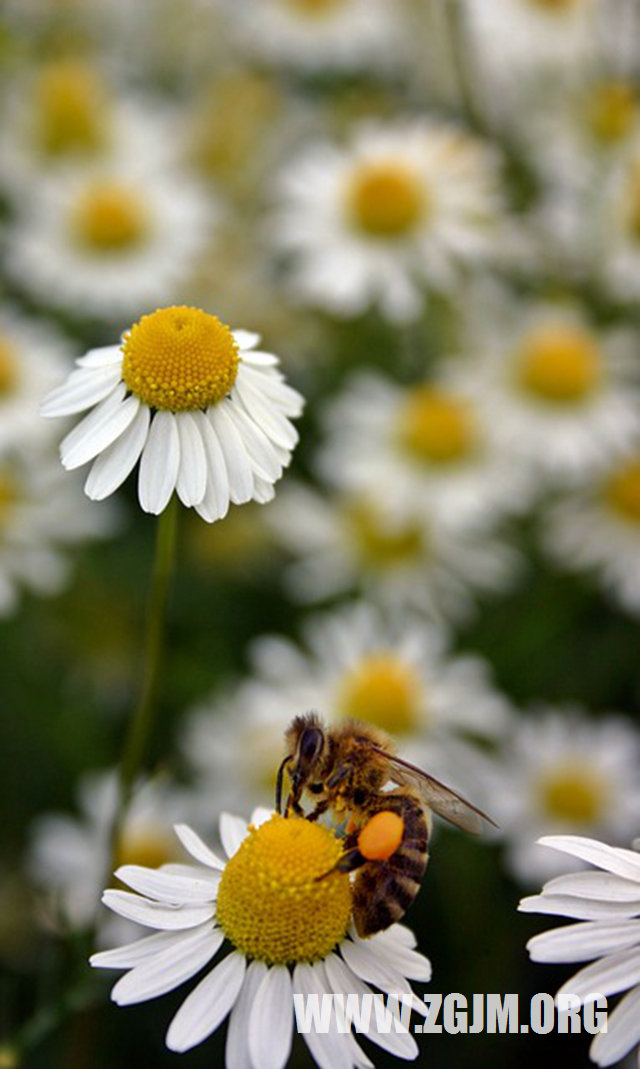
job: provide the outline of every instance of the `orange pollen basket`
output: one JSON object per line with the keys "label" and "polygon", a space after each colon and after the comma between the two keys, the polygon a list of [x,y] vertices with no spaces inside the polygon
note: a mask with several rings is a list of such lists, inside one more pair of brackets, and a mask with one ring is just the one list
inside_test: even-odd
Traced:
{"label": "orange pollen basket", "polygon": [[392,856],[401,844],[404,831],[404,821],[398,814],[388,811],[377,812],[366,824],[358,836],[358,848],[363,857],[367,860],[385,860]]}

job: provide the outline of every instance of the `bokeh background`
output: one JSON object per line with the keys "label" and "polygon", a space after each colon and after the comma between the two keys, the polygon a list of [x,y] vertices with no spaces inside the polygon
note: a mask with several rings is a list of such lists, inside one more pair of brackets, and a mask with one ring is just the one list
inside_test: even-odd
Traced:
{"label": "bokeh background", "polygon": [[[571,830],[627,847],[639,833],[638,636],[640,597],[640,4],[637,0],[241,0],[3,0],[0,27],[2,273],[0,297],[0,745],[3,793],[0,884],[1,1066],[175,1065],[162,1037],[182,993],[122,1011],[108,1003],[109,976],[90,973],[89,950],[123,940],[98,902],[106,876],[116,766],[137,690],[156,521],[139,509],[133,479],[111,500],[92,504],[82,494],[82,474],[62,472],[56,452],[65,427],[38,416],[38,402],[89,348],[113,343],[138,316],[167,304],[196,304],[233,326],[258,331],[307,402],[295,458],[270,505],[237,507],[212,527],[183,508],[155,730],[125,832],[122,857],[153,865],[177,856],[171,823],[186,820],[215,843],[218,814],[270,803],[285,725],[295,713],[316,707],[330,723],[350,714],[371,719],[396,735],[400,751],[495,815],[500,830],[475,841],[438,823],[425,885],[408,918],[434,968],[431,990],[530,994],[558,989],[570,968],[531,965],[524,944],[546,921],[516,913],[517,901],[568,866],[534,843],[538,835]],[[586,1065],[588,1036],[424,1036],[420,1060],[433,1066],[528,1066],[549,1055]],[[179,1060],[186,1067],[222,1064],[224,1030]],[[301,1042],[291,1064],[311,1064]],[[390,1059],[367,1046],[377,1065]]]}

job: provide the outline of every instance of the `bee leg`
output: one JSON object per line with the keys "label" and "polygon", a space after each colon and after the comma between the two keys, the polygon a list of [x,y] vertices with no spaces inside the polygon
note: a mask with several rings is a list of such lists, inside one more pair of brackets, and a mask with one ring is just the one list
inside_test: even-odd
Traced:
{"label": "bee leg", "polygon": [[348,873],[355,870],[365,864],[366,860],[357,847],[344,852],[336,864],[327,872],[316,878],[316,880],[321,880],[325,878],[333,872],[337,872]]}

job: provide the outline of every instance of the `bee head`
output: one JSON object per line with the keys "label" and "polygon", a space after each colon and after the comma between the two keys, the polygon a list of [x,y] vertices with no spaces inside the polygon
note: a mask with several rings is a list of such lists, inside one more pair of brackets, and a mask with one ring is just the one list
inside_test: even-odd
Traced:
{"label": "bee head", "polygon": [[325,744],[325,733],[319,718],[312,713],[305,716],[297,717],[292,726],[292,730],[295,734],[295,745],[291,770],[291,775],[294,794],[298,794],[316,773],[324,752]]}

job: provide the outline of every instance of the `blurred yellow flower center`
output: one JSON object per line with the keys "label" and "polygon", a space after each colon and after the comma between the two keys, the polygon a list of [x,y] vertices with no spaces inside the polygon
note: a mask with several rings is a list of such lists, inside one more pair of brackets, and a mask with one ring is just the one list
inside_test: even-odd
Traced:
{"label": "blurred yellow flower center", "polygon": [[521,386],[544,401],[559,404],[581,401],[591,394],[600,381],[602,373],[602,357],[596,342],[586,331],[576,326],[559,324],[542,326],[536,330],[525,340],[520,354],[518,372]]}
{"label": "blurred yellow flower center", "polygon": [[19,500],[20,496],[16,480],[6,468],[0,468],[0,529],[5,525],[15,505]]}
{"label": "blurred yellow flower center", "polygon": [[326,14],[330,14],[333,10],[343,4],[345,0],[285,0],[287,5],[304,15],[315,17],[320,17]]}
{"label": "blurred yellow flower center", "polygon": [[401,445],[416,459],[431,465],[455,463],[470,455],[476,444],[476,427],[469,405],[464,399],[430,386],[419,386],[409,391],[400,413],[398,432]]}
{"label": "blurred yellow flower center", "polygon": [[330,829],[303,819],[283,817],[274,813],[269,821],[257,828],[250,827],[248,836],[226,866],[220,881],[216,909],[218,923],[234,946],[248,956],[272,964],[285,964],[324,958],[345,937],[351,916],[351,887],[348,875],[336,872],[318,880],[331,870],[341,856],[341,842]]}
{"label": "blurred yellow flower center", "polygon": [[255,170],[249,165],[255,154],[258,141],[270,128],[276,116],[280,102],[276,87],[273,82],[258,74],[241,70],[217,79],[207,92],[200,114],[196,118],[194,137],[194,153],[197,164],[216,177],[228,181],[237,192],[239,184],[249,175],[255,175]]}
{"label": "blurred yellow flower center", "polygon": [[18,372],[17,355],[13,346],[10,341],[0,335],[0,399],[9,396],[13,391],[17,383],[18,377]]}
{"label": "blurred yellow flower center", "polygon": [[120,838],[116,853],[116,863],[115,868],[129,864],[134,864],[152,868],[157,868],[176,859],[175,836],[169,834],[168,830],[159,826],[155,827],[138,828],[134,830],[125,828]]}
{"label": "blurred yellow flower center", "polygon": [[418,726],[421,689],[419,677],[412,667],[392,653],[377,653],[366,657],[345,676],[340,688],[337,704],[339,712],[344,717],[366,721],[392,733],[407,733]]}
{"label": "blurred yellow flower center", "polygon": [[630,132],[636,116],[636,97],[632,86],[624,82],[610,82],[599,86],[593,93],[588,104],[587,120],[593,135],[601,142],[613,144],[623,139]]}
{"label": "blurred yellow flower center", "polygon": [[229,328],[215,316],[192,307],[176,306],[159,310],[142,318],[124,335],[122,377],[130,391],[152,408],[176,411],[203,409],[222,400],[230,391],[236,379],[239,361],[237,345]]}
{"label": "blurred yellow flower center", "polygon": [[429,209],[427,194],[415,173],[400,164],[391,161],[386,163],[380,162],[364,163],[352,177],[348,193],[348,212],[357,229],[368,235],[378,238],[393,238],[402,236],[411,231],[420,218],[424,218]]}
{"label": "blurred yellow flower center", "polygon": [[640,458],[633,460],[611,476],[605,485],[604,492],[606,502],[614,511],[625,519],[640,525]]}
{"label": "blurred yellow flower center", "polygon": [[352,502],[343,509],[348,535],[355,540],[358,552],[364,566],[375,570],[389,568],[417,559],[425,552],[426,544],[423,532],[418,522],[389,522],[370,505],[365,502]]}
{"label": "blurred yellow flower center", "polygon": [[85,247],[97,253],[117,252],[136,247],[145,239],[149,231],[149,215],[142,192],[118,183],[104,182],[85,190],[74,204],[71,213],[71,227],[76,240]]}
{"label": "blurred yellow flower center", "polygon": [[49,66],[42,72],[34,87],[34,107],[35,135],[37,143],[45,153],[55,156],[81,152],[92,154],[101,149],[107,139],[108,116],[104,90],[95,72],[89,67],[77,61],[60,61]]}
{"label": "blurred yellow flower center", "polygon": [[629,187],[628,197],[629,224],[631,232],[631,236],[636,240],[640,241],[640,161],[638,161],[632,171]]}
{"label": "blurred yellow flower center", "polygon": [[600,819],[607,800],[606,785],[596,770],[589,766],[576,763],[561,766],[549,772],[540,779],[539,792],[542,809],[547,817],[567,822],[572,825],[591,825]]}
{"label": "blurred yellow flower center", "polygon": [[534,7],[538,7],[544,10],[560,12],[564,10],[569,9],[581,1],[579,0],[530,0]]}

